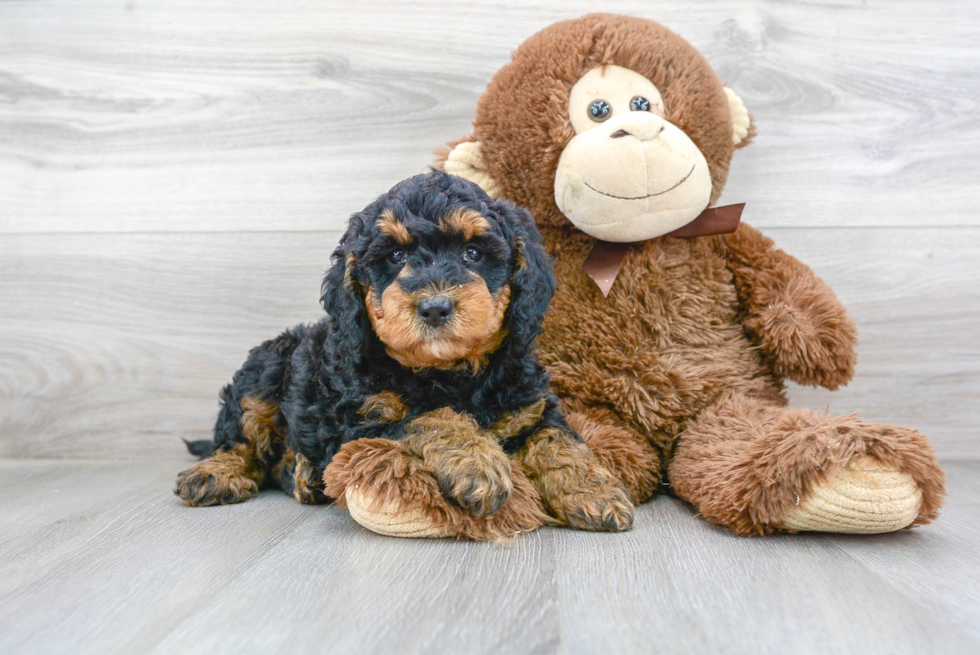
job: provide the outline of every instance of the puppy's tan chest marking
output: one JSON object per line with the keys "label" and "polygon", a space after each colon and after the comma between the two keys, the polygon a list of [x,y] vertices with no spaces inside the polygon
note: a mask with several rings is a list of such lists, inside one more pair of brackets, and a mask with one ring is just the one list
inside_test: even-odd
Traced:
{"label": "puppy's tan chest marking", "polygon": [[546,406],[546,400],[542,398],[536,402],[516,410],[506,412],[494,423],[488,429],[497,439],[501,441],[515,437],[536,424],[541,420]]}
{"label": "puppy's tan chest marking", "polygon": [[391,423],[403,419],[410,410],[400,396],[390,391],[383,391],[367,397],[358,412],[362,416],[367,420]]}

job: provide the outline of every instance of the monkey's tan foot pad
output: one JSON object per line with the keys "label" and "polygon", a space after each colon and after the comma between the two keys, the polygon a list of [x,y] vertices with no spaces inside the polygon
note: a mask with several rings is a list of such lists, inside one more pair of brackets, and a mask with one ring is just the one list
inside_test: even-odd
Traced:
{"label": "monkey's tan foot pad", "polygon": [[436,526],[427,518],[421,508],[413,508],[401,509],[398,503],[380,503],[376,506],[372,503],[372,499],[359,489],[347,489],[345,494],[347,508],[352,518],[363,527],[373,532],[387,536],[415,538],[442,538],[455,536],[445,527]]}
{"label": "monkey's tan foot pad", "polygon": [[784,530],[864,534],[892,532],[910,526],[917,518],[923,495],[911,475],[887,467],[874,457],[856,455],[845,467],[822,483],[814,486],[810,494],[789,510],[780,523]]}

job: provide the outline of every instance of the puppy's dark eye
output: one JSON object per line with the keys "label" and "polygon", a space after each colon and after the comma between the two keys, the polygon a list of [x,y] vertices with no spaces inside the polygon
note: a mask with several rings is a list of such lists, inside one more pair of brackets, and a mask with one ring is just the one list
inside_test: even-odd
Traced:
{"label": "puppy's dark eye", "polygon": [[630,106],[631,111],[650,111],[650,104],[649,100],[641,96],[637,96],[631,99]]}
{"label": "puppy's dark eye", "polygon": [[388,259],[391,263],[399,265],[405,262],[406,256],[406,252],[402,249],[395,249],[389,254]]}
{"label": "puppy's dark eye", "polygon": [[469,262],[479,262],[483,257],[483,253],[477,248],[473,246],[468,246],[464,252],[463,259]]}
{"label": "puppy's dark eye", "polygon": [[612,108],[605,100],[597,99],[591,103],[588,109],[589,117],[596,122],[603,122],[612,114]]}

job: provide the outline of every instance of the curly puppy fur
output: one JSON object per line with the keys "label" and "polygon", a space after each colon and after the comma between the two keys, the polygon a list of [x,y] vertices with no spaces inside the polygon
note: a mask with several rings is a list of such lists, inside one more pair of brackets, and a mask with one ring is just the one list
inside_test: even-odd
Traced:
{"label": "curly puppy fur", "polygon": [[[188,444],[190,451],[206,458],[179,476],[175,492],[191,506],[242,502],[262,486],[278,486],[304,503],[318,503],[339,492],[334,484],[324,493],[323,472],[343,445],[365,437],[402,441],[397,452],[415,462],[402,464],[425,472],[450,504],[466,509],[472,517],[487,517],[503,511],[514,493],[517,477],[508,458],[540,439],[551,443],[561,433],[561,459],[529,462],[531,479],[548,480],[545,468],[554,464],[567,468],[576,457],[585,458],[576,484],[608,486],[607,496],[626,499],[620,483],[613,481],[561,415],[556,398],[548,392],[549,377],[534,355],[535,343],[555,284],[551,266],[529,213],[506,202],[492,200],[475,185],[437,170],[402,182],[351,218],[322,287],[322,303],[330,316],[312,325],[295,327],[255,348],[224,391],[213,441]],[[632,506],[565,508],[564,496],[549,503],[562,511],[556,521],[596,529],[624,529],[632,519]],[[492,523],[500,529],[528,528],[537,491],[519,497],[521,521]],[[423,303],[439,301],[448,309],[435,320],[423,311]],[[575,509],[575,516],[597,514],[587,521],[567,521],[564,516]],[[428,490],[417,500],[427,503],[433,499],[428,483],[415,482]],[[488,530],[467,529],[461,535],[482,538]],[[611,512],[618,517],[612,524],[601,515]]]}

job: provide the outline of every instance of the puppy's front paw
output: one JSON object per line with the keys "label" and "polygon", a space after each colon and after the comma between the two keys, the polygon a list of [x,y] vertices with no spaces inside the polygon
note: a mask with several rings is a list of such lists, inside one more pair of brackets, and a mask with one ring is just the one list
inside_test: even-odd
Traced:
{"label": "puppy's front paw", "polygon": [[477,443],[466,447],[435,455],[427,464],[431,465],[443,495],[452,500],[475,516],[480,517],[494,514],[509,498],[514,489],[510,474],[510,462],[505,453],[495,444],[489,443],[485,445]]}
{"label": "puppy's front paw", "polygon": [[255,479],[254,471],[249,457],[233,449],[229,451],[218,451],[210,457],[197,463],[177,476],[174,493],[191,506],[207,506],[233,504],[245,501],[258,491],[259,486]]}
{"label": "puppy's front paw", "polygon": [[574,433],[558,428],[546,428],[533,436],[518,455],[519,462],[538,489],[547,512],[560,524],[583,530],[620,532],[631,529],[633,518],[633,505],[623,483],[602,466],[592,451]]}
{"label": "puppy's front paw", "polygon": [[231,504],[242,502],[248,499],[258,491],[258,486],[254,481],[242,476],[223,476],[195,467],[191,467],[178,475],[174,489],[174,493],[184,500],[189,506],[207,506]]}
{"label": "puppy's front paw", "polygon": [[482,431],[473,417],[445,407],[422,415],[410,422],[407,435],[402,442],[408,452],[418,455],[433,473],[443,496],[478,517],[494,514],[509,498],[514,488],[511,478],[510,461],[493,434]]}

